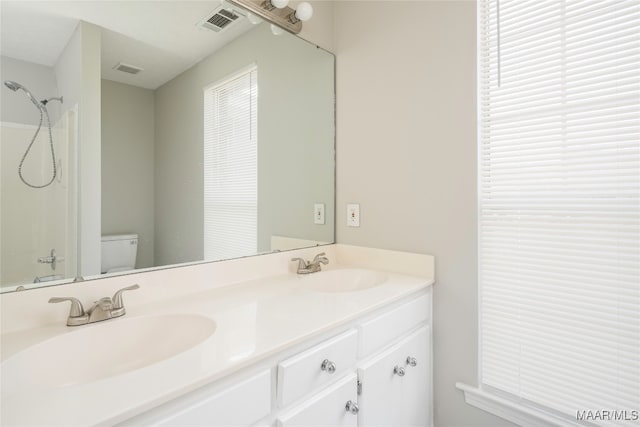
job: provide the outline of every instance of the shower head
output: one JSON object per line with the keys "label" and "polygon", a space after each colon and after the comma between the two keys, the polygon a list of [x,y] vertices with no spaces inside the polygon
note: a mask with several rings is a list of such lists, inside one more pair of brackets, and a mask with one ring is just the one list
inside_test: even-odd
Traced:
{"label": "shower head", "polygon": [[23,90],[28,97],[35,106],[39,109],[43,107],[42,105],[34,96],[30,91],[20,84],[16,82],[12,81],[5,81],[4,83],[7,87],[13,91],[17,91],[19,89]]}
{"label": "shower head", "polygon": [[16,91],[20,88],[22,88],[23,87],[19,84],[15,82],[11,81],[5,81],[4,84],[10,89],[14,91]]}

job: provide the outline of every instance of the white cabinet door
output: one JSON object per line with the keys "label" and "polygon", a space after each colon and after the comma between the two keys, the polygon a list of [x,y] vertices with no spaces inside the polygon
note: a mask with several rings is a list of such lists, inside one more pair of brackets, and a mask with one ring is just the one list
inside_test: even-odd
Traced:
{"label": "white cabinet door", "polygon": [[[360,411],[358,417],[358,427],[383,426],[397,427],[414,426],[427,427],[431,425],[431,385],[430,330],[428,326],[423,326],[395,345],[370,359],[359,366],[358,371],[358,377],[361,383],[361,393],[358,400]],[[407,358],[414,358],[416,366],[412,366],[412,360]]]}
{"label": "white cabinet door", "polygon": [[296,407],[278,417],[278,427],[285,427],[309,426],[326,427],[353,427],[357,426],[357,409],[350,411],[347,410],[347,401],[356,404],[357,400],[357,379],[355,374],[351,373],[344,378],[317,394],[313,396]]}

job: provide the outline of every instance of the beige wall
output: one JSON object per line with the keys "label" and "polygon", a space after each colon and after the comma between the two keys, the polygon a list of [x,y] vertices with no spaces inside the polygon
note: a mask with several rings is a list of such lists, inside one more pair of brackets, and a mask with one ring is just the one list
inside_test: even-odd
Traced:
{"label": "beige wall", "polygon": [[[436,426],[500,426],[507,422],[464,404],[463,393],[455,389],[455,381],[477,384],[476,132],[476,25],[476,3],[471,1],[341,1],[335,3],[335,44],[337,61],[337,242],[435,255],[437,283],[434,288],[434,381]],[[361,228],[347,228],[345,224],[345,204],[358,201],[361,208]]]}
{"label": "beige wall", "polygon": [[[304,23],[301,31],[298,36],[315,44],[331,52],[335,52],[335,43],[333,27],[334,27],[334,1],[324,0],[314,0],[309,2],[313,8],[313,15],[312,19]],[[290,6],[295,8],[301,1],[291,1]]]}
{"label": "beige wall", "polygon": [[[197,260],[203,258],[203,88],[219,81],[254,63],[258,66],[258,251],[269,251],[272,234],[318,241],[333,241],[334,197],[334,98],[332,77],[334,66],[333,56],[287,34],[280,36],[272,35],[268,25],[264,24],[250,31],[213,55],[156,90],[156,204],[155,253],[157,265]],[[313,203],[326,203],[326,225],[313,225]]]}
{"label": "beige wall", "polygon": [[102,79],[102,234],[122,234],[135,233],[139,235],[136,269],[154,266],[154,183],[155,99],[154,91]]}

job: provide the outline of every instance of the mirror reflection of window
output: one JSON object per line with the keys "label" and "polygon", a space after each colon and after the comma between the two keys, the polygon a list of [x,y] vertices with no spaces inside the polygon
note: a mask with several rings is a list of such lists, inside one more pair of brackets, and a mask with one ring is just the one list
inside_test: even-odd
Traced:
{"label": "mirror reflection of window", "polygon": [[257,169],[257,98],[258,94],[257,75],[257,67],[254,65],[229,78],[204,88],[204,258],[208,260],[225,259],[256,254],[257,249],[258,194]]}

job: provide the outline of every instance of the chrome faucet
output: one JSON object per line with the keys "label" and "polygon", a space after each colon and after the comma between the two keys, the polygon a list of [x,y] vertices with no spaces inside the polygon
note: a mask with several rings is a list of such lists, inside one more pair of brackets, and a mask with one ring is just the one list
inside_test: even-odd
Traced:
{"label": "chrome faucet", "polygon": [[54,297],[49,300],[49,303],[57,303],[67,301],[71,301],[71,306],[69,316],[67,320],[67,326],[77,326],[106,320],[122,316],[126,313],[121,294],[125,291],[138,289],[139,285],[136,284],[117,291],[112,298],[106,297],[102,298],[95,302],[93,306],[85,312],[81,303],[78,299],[71,297]]}
{"label": "chrome faucet", "polygon": [[55,248],[52,248],[49,256],[41,257],[40,256],[37,260],[38,263],[46,264],[50,264],[52,270],[55,270],[56,268],[57,263],[60,262],[64,261],[64,257],[57,256]]}
{"label": "chrome faucet", "polygon": [[313,261],[306,261],[302,258],[292,258],[291,261],[298,261],[297,274],[307,274],[321,271],[321,264],[329,264],[329,259],[325,256],[325,252],[319,254],[314,257]]}

